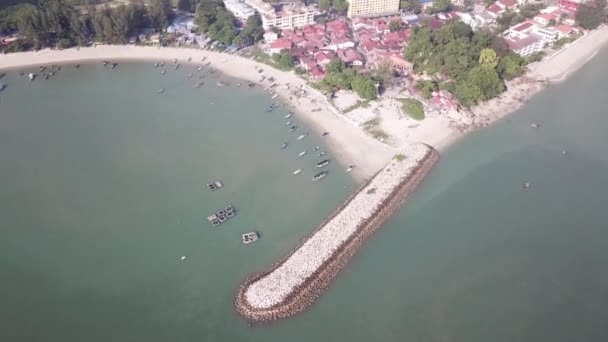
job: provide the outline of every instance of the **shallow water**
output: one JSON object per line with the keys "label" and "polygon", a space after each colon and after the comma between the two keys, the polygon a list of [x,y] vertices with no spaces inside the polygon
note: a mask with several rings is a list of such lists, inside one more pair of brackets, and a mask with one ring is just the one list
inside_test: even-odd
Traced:
{"label": "shallow water", "polygon": [[[315,227],[356,185],[335,167],[321,184],[311,185],[309,174],[291,175],[293,169],[314,164],[314,158],[299,159],[293,143],[285,152],[277,149],[288,134],[281,122],[283,113],[263,113],[268,97],[239,87],[216,88],[214,81],[195,91],[184,75],[170,71],[162,79],[150,65],[119,65],[120,73],[105,71],[98,65],[63,74],[53,81],[28,83],[11,74],[8,88],[0,97],[1,210],[0,281],[0,339],[14,341],[193,341],[531,341],[602,341],[608,339],[608,237],[605,211],[608,186],[608,119],[603,84],[608,72],[606,51],[568,81],[544,92],[515,114],[495,126],[470,135],[449,150],[405,209],[376,234],[318,303],[303,315],[265,327],[249,328],[232,310],[233,290],[249,271],[263,269]],[[210,211],[232,202],[240,211],[234,221],[215,231],[204,220]],[[259,228],[264,237],[254,245],[242,246],[239,235],[251,227]],[[220,192],[210,193],[200,186],[212,178],[222,178],[227,185]],[[529,127],[532,121],[542,124],[538,131]],[[531,182],[531,190],[522,191],[523,182]],[[155,94],[160,87],[168,88],[162,95]]]}

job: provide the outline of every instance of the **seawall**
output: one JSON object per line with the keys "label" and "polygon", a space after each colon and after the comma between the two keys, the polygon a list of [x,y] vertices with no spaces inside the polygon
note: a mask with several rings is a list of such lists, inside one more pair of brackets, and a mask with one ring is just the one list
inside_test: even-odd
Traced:
{"label": "seawall", "polygon": [[[235,303],[236,310],[247,319],[258,322],[266,322],[288,317],[306,310],[317,300],[370,236],[401,206],[439,159],[439,153],[434,149],[426,145],[417,145],[417,154],[404,161],[392,161],[357,192],[352,195],[339,207],[312,233],[282,259],[267,270],[250,276],[237,289]],[[327,230],[332,229],[330,225],[359,203],[365,203],[370,194],[370,189],[383,190],[376,186],[387,178],[398,182],[386,190],[377,206],[370,208],[370,215],[359,221],[341,220],[339,224],[352,224],[339,230],[351,231],[344,240],[332,241],[328,241]],[[314,257],[324,258],[318,263],[310,262],[310,255],[305,253],[306,248],[314,253]],[[300,270],[315,266],[308,272]],[[339,239],[339,235],[329,235],[329,237]]]}

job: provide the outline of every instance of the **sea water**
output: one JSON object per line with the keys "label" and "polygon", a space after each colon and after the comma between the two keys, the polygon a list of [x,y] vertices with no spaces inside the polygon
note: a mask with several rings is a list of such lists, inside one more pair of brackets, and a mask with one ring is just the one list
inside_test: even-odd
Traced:
{"label": "sea water", "polygon": [[[266,268],[320,222],[356,187],[335,164],[321,184],[309,182],[316,158],[297,156],[303,142],[309,149],[324,139],[313,135],[312,141],[295,142],[283,125],[283,113],[263,113],[270,100],[265,95],[231,85],[220,89],[210,80],[199,90],[183,75],[169,70],[165,76],[148,64],[119,64],[117,72],[94,65],[60,74],[53,80],[29,83],[13,73],[7,76],[9,86],[0,97],[1,219],[0,281],[0,339],[14,341],[461,341],[608,341],[608,225],[605,212],[608,187],[608,100],[602,88],[608,71],[605,51],[569,80],[538,95],[521,110],[496,125],[474,133],[450,148],[404,209],[374,235],[315,306],[301,316],[252,329],[232,309],[235,286],[250,272]],[[236,217],[218,229],[210,228],[204,217],[229,202],[240,210]],[[260,241],[244,247],[239,235],[254,228],[263,233]],[[203,187],[207,180],[222,178],[226,186],[213,194]],[[284,152],[278,149],[286,138],[292,142]],[[303,168],[302,177],[290,175],[295,168]],[[521,186],[528,181],[531,186],[526,192]]]}

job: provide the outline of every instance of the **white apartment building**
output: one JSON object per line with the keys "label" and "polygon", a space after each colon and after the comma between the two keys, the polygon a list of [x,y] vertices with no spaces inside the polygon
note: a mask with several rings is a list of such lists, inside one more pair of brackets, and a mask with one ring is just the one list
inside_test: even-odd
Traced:
{"label": "white apartment building", "polygon": [[314,9],[311,7],[293,7],[284,5],[279,11],[275,10],[262,14],[263,27],[266,29],[274,27],[281,29],[291,29],[303,27],[309,25],[314,24]]}
{"label": "white apartment building", "polygon": [[234,14],[238,19],[242,21],[246,21],[251,15],[254,15],[255,11],[250,5],[246,3],[242,0],[224,0],[224,2],[226,9]]}
{"label": "white apartment building", "polygon": [[349,18],[360,17],[366,17],[383,16],[396,14],[399,12],[399,8],[400,0],[349,0],[349,5],[347,14]]}
{"label": "white apartment building", "polygon": [[541,51],[544,47],[546,43],[541,37],[532,34],[522,38],[514,37],[506,39],[509,46],[513,51],[523,57],[528,56]]}

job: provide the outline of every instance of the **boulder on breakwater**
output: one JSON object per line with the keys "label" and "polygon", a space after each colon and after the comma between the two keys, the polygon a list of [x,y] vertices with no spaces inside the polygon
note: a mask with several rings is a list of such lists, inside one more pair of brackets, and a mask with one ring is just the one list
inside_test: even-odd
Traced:
{"label": "boulder on breakwater", "polygon": [[393,160],[357,192],[350,197],[307,238],[280,261],[267,270],[248,277],[237,289],[235,302],[236,310],[245,317],[253,321],[269,321],[288,317],[303,311],[314,303],[340,271],[356,253],[368,237],[380,227],[399,207],[440,158],[437,151],[425,144],[416,144],[404,151],[401,156]]}

